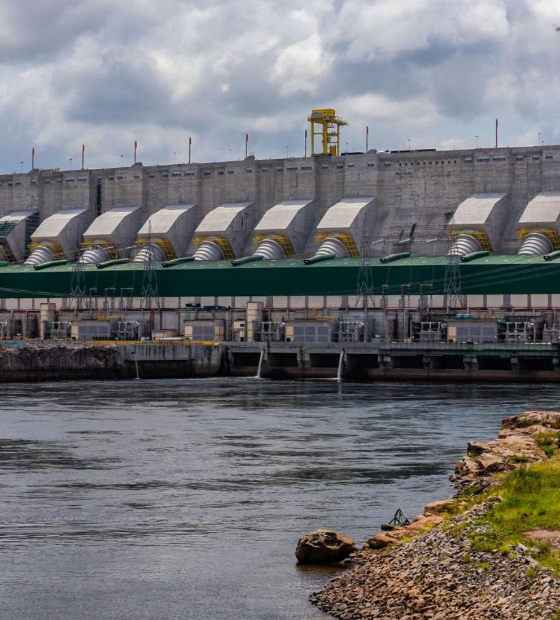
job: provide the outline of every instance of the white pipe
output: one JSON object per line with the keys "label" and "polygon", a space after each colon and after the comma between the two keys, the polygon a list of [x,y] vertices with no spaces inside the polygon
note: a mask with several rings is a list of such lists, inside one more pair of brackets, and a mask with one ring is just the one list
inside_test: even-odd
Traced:
{"label": "white pipe", "polygon": [[331,254],[335,254],[336,257],[340,258],[344,258],[348,257],[348,251],[346,247],[343,242],[339,239],[334,237],[326,237],[322,242],[320,246],[315,255],[315,256],[319,256]]}
{"label": "white pipe", "polygon": [[454,239],[451,247],[447,255],[453,255],[464,256],[476,252],[481,251],[482,247],[479,241],[474,236],[467,234],[459,234]]}
{"label": "white pipe", "polygon": [[218,244],[212,241],[203,241],[199,246],[195,252],[193,256],[195,261],[210,261],[223,260],[223,254],[221,249]]}
{"label": "white pipe", "polygon": [[153,262],[161,262],[165,261],[165,256],[163,251],[159,245],[152,243],[145,243],[140,249],[134,257],[133,262],[149,262],[150,260]]}
{"label": "white pipe", "polygon": [[549,254],[553,249],[550,241],[543,233],[529,233],[524,239],[521,247],[517,254],[522,255],[542,255]]}
{"label": "white pipe", "polygon": [[110,258],[106,250],[101,246],[89,246],[80,257],[78,262],[86,264],[96,264],[110,260]]}
{"label": "white pipe", "polygon": [[252,255],[257,256],[262,256],[266,260],[275,260],[282,259],[286,258],[285,252],[281,246],[278,242],[272,239],[263,239],[259,244],[257,248]]}
{"label": "white pipe", "polygon": [[56,260],[56,258],[52,251],[48,248],[40,245],[41,246],[36,247],[30,255],[25,261],[24,264],[29,265],[37,265]]}

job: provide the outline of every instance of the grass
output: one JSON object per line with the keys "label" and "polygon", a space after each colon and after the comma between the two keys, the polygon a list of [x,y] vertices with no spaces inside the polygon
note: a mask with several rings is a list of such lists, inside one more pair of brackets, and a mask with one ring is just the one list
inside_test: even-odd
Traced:
{"label": "grass", "polygon": [[502,553],[509,553],[509,546],[523,542],[534,550],[534,557],[543,565],[551,567],[560,574],[560,553],[548,545],[526,538],[523,533],[536,529],[560,529],[560,458],[520,468],[503,476],[499,484],[479,499],[483,501],[491,496],[499,495],[504,499],[491,507],[484,517],[479,522],[483,527],[481,532],[476,532],[471,535],[472,550],[481,552],[498,551]]}

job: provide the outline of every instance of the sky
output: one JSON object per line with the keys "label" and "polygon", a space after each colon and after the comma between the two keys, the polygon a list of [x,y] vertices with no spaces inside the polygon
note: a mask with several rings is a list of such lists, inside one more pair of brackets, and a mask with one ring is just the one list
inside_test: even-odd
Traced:
{"label": "sky", "polygon": [[560,19],[560,0],[71,0],[0,0],[0,173],[31,169],[31,148],[36,148],[36,167],[67,169],[79,165],[82,144],[86,145],[86,167],[112,167],[132,163],[134,140],[138,141],[138,159],[147,165],[187,161],[188,138],[192,137],[193,162],[235,160],[244,157],[245,133],[249,133],[249,151],[261,158],[303,155],[306,120],[312,108],[333,108],[349,122],[342,132],[342,150],[364,151],[365,129],[369,125],[369,147],[385,150],[413,148],[472,148],[493,146],[495,117],[500,120],[500,145],[560,144]]}

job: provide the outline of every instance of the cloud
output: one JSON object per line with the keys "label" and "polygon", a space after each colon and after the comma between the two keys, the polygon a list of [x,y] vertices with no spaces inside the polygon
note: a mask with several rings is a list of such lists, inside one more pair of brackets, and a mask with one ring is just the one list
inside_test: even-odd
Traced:
{"label": "cloud", "polygon": [[39,165],[66,167],[71,156],[77,161],[82,142],[86,144],[90,166],[118,165],[121,153],[129,163],[134,139],[138,139],[143,163],[172,162],[174,152],[185,159],[188,136],[192,136],[195,159],[209,161],[242,156],[246,131],[257,156],[282,156],[287,144],[294,155],[303,150],[303,133],[309,111],[315,107],[333,107],[350,122],[342,139],[355,149],[363,146],[365,126],[370,126],[370,145],[380,148],[403,148],[409,138],[417,148],[473,145],[475,134],[491,143],[493,118],[500,116],[502,143],[510,145],[540,131],[548,142],[560,140],[560,125],[557,107],[560,85],[554,78],[560,58],[560,3],[544,0],[299,0],[138,0],[117,3],[107,0],[43,0],[31,10],[22,1],[4,0],[0,5],[0,121],[4,130],[0,150],[0,168],[7,172],[18,168],[22,160],[29,166],[31,146],[36,146]]}

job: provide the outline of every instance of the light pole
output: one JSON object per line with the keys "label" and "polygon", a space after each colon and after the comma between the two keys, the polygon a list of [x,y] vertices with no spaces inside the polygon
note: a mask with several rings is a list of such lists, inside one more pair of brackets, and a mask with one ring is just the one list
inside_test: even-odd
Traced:
{"label": "light pole", "polygon": [[173,152],[173,161],[175,165],[176,162],[176,152]]}
{"label": "light pole", "polygon": [[23,163],[24,162],[20,162],[20,173],[22,173]]}
{"label": "light pole", "polygon": [[476,145],[475,148],[478,149],[479,141],[479,137],[477,134],[475,137],[476,141]]}
{"label": "light pole", "polygon": [[407,140],[408,144],[408,149],[410,152],[411,148],[411,139],[409,139]]}
{"label": "light pole", "polygon": [[542,133],[540,131],[538,134],[538,145],[541,146],[541,137]]}
{"label": "light pole", "polygon": [[120,157],[121,159],[121,167],[125,166],[124,165],[123,161],[124,159],[124,157],[121,153]]}
{"label": "light pole", "polygon": [[286,148],[286,157],[288,160],[289,156],[289,145],[287,145]]}
{"label": "light pole", "polygon": [[73,160],[74,159],[70,158],[69,157],[70,169],[73,170]]}

